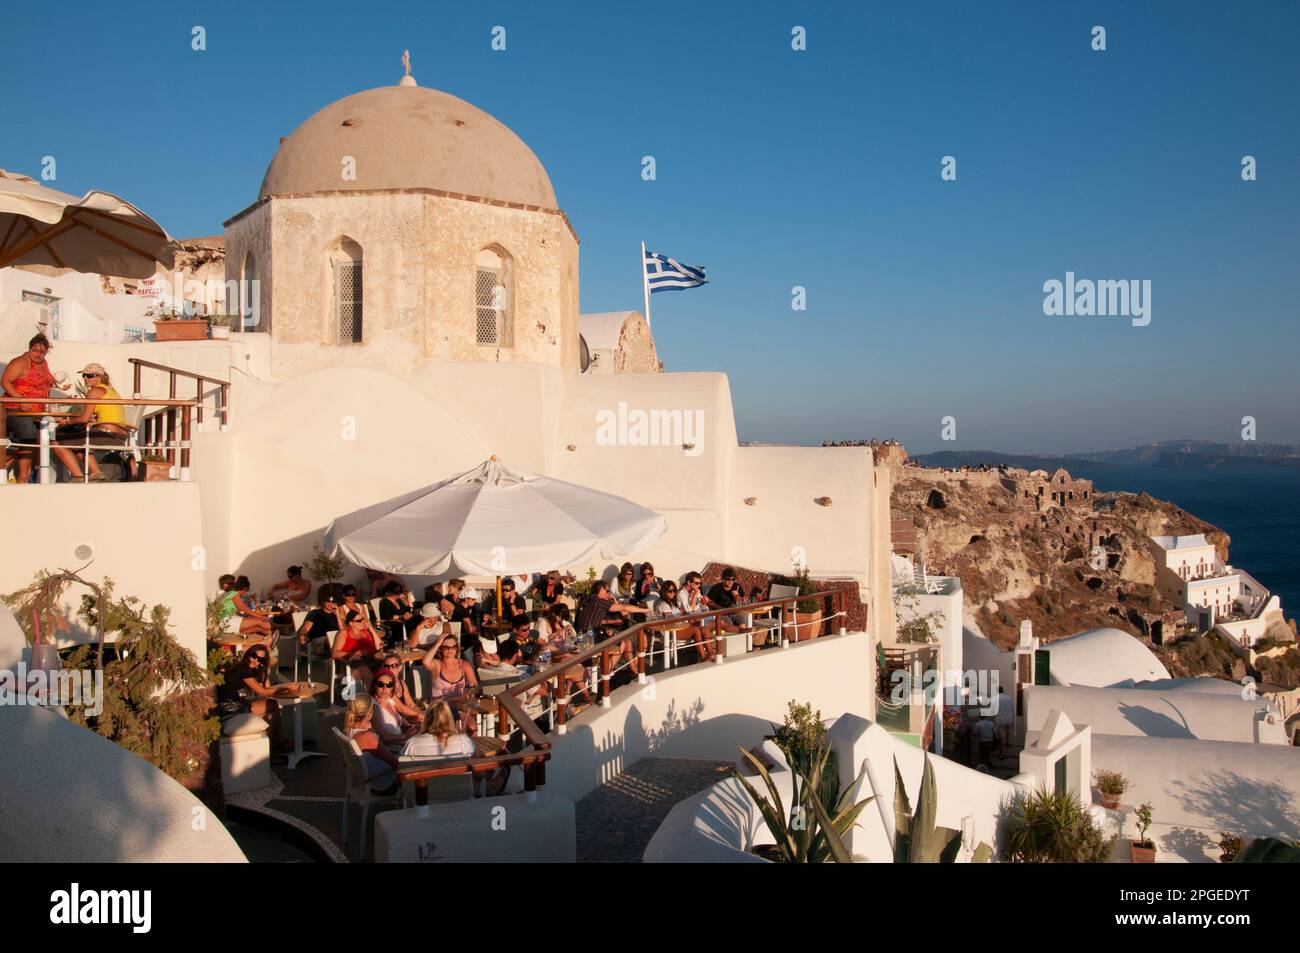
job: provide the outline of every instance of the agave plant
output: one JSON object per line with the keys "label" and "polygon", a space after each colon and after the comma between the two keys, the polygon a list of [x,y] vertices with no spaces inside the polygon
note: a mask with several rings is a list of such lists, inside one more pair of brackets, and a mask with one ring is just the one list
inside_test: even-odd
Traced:
{"label": "agave plant", "polygon": [[791,765],[793,785],[791,811],[787,812],[784,802],[768,770],[755,755],[741,748],[742,754],[762,780],[767,792],[765,797],[738,770],[734,773],[758,808],[770,832],[776,840],[775,853],[781,861],[791,863],[852,863],[852,857],[844,841],[862,811],[874,796],[852,804],[851,794],[863,777],[861,772],[847,791],[840,792],[838,778],[830,779],[825,770],[831,753],[829,745],[823,741],[813,752],[807,767]]}
{"label": "agave plant", "polygon": [[[936,825],[937,791],[931,762],[927,756],[924,761],[921,787],[915,814],[909,802],[896,758],[894,759],[895,777],[895,826],[894,863],[955,863],[962,844],[961,832]],[[975,849],[971,862],[988,862],[993,854],[988,844],[980,843]]]}
{"label": "agave plant", "polygon": [[1050,792],[1041,787],[1031,793],[1017,797],[1012,804],[1003,856],[1005,862],[1050,863],[1103,863],[1109,859],[1113,846],[1113,838],[1108,838],[1093,823],[1089,811],[1069,789],[1062,789]]}

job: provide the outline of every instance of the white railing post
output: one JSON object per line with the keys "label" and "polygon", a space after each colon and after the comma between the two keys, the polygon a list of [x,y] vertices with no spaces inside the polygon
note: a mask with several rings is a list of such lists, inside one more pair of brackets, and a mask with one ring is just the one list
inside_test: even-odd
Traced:
{"label": "white railing post", "polygon": [[54,427],[53,417],[48,416],[42,416],[38,424],[39,434],[39,483],[43,485],[55,483],[55,476],[51,462],[51,437]]}

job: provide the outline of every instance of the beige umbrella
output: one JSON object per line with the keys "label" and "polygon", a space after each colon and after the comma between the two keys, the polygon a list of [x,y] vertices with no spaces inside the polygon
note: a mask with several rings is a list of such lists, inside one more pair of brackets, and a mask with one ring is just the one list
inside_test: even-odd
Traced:
{"label": "beige umbrella", "polygon": [[0,170],[0,266],[36,264],[123,277],[146,278],[156,273],[158,263],[168,270],[174,266],[173,242],[161,226],[125,200],[106,192],[94,190],[80,198],[43,186],[25,175]]}

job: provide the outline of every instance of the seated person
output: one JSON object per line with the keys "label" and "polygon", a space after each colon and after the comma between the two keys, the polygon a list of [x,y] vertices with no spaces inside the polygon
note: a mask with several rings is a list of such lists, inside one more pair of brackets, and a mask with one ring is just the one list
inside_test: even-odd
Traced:
{"label": "seated person", "polygon": [[[712,661],[716,659],[717,648],[711,634],[707,634],[697,623],[693,622],[675,631],[675,638],[681,642],[694,642],[701,661]],[[679,592],[677,584],[668,579],[661,584],[660,596],[654,603],[655,616],[660,619],[678,617],[688,614],[679,601]]]}
{"label": "seated person", "polygon": [[[692,571],[686,577],[678,597],[678,602],[687,614],[695,614],[708,611],[712,607],[702,591],[702,577],[700,573]],[[712,636],[715,629],[720,628],[724,631],[736,631],[737,627],[722,616],[708,616],[697,621],[698,625]]]}
{"label": "seated person", "polygon": [[425,602],[420,611],[420,620],[410,634],[407,640],[407,645],[412,648],[429,646],[443,636],[451,634],[450,626],[443,618],[436,601]]}
{"label": "seated person", "polygon": [[[538,623],[537,636],[539,650],[552,652],[552,664],[561,663],[577,654],[569,647],[575,643],[577,634],[572,624],[568,607],[561,602],[547,608]],[[591,700],[586,687],[586,675],[583,665],[577,664],[566,669],[563,674],[564,683],[560,687],[560,695],[569,695],[569,685],[581,686],[581,693],[588,704]]]}
{"label": "seated person", "polygon": [[[725,609],[734,607],[743,601],[743,594],[734,569],[729,566],[723,570],[720,582],[712,585],[704,599],[709,608]],[[737,613],[722,616],[723,628],[729,631],[738,631],[742,621]]]}
{"label": "seated person", "polygon": [[614,598],[620,602],[632,604],[637,602],[637,582],[635,578],[635,570],[631,562],[625,562],[621,567],[612,587]]}
{"label": "seated person", "polygon": [[[47,398],[58,383],[46,360],[46,356],[52,345],[43,333],[30,338],[27,351],[9,361],[0,377],[0,386],[8,397]],[[39,424],[41,413],[49,409],[49,404],[41,402],[2,405],[6,413],[6,431],[10,440],[26,446],[7,448],[17,459],[17,476],[19,484],[29,482],[40,439]],[[52,453],[68,470],[75,481],[86,479],[76,456],[70,449],[55,444],[51,446]],[[92,480],[99,481],[104,479],[93,459],[89,464]]]}
{"label": "seated person", "polygon": [[386,654],[382,659],[376,678],[389,674],[397,681],[394,694],[397,701],[418,713],[422,710],[420,705],[413,696],[404,678],[405,666],[399,656],[395,654]]}
{"label": "seated person", "polygon": [[339,632],[339,623],[337,613],[338,604],[333,595],[327,595],[319,608],[311,610],[307,615],[298,633],[299,644],[308,647],[308,651],[317,655],[329,655],[332,634]]}
{"label": "seated person", "polygon": [[390,582],[383,588],[383,596],[380,600],[378,610],[380,621],[386,632],[388,645],[400,645],[405,643],[410,633],[419,623],[415,616],[411,600],[404,584],[400,582]]}
{"label": "seated person", "polygon": [[451,579],[445,585],[445,590],[439,602],[439,607],[445,617],[454,621],[453,614],[459,603],[459,594],[463,589],[465,585],[464,581],[460,579]]}
{"label": "seated person", "polygon": [[403,703],[397,697],[398,676],[381,667],[371,683],[371,694],[375,701],[372,713],[373,729],[385,745],[399,745],[418,731],[421,714],[419,710]]}
{"label": "seated person", "polygon": [[478,647],[475,652],[475,665],[477,669],[492,671],[514,666],[523,659],[519,646],[512,636],[496,639],[480,635]]}
{"label": "seated person", "polygon": [[340,628],[346,627],[346,618],[348,614],[355,611],[359,613],[376,646],[380,644],[381,640],[380,635],[371,623],[368,607],[359,602],[357,588],[350,584],[343,587],[342,592],[342,602],[338,604],[338,612]]}
{"label": "seated person", "polygon": [[360,680],[364,684],[368,684],[377,668],[376,656],[380,650],[373,633],[365,619],[364,614],[357,608],[348,611],[344,618],[344,623],[335,636],[331,652],[332,658],[340,662],[346,663],[353,678]]}
{"label": "seated person", "polygon": [[[472,697],[480,691],[474,667],[462,659],[460,643],[454,635],[447,635],[428,650],[421,662],[430,675],[430,699],[437,700]],[[464,710],[464,721],[468,730],[473,730],[474,713],[467,705]]]}
{"label": "seated person", "polygon": [[401,580],[398,576],[384,571],[366,568],[365,572],[367,579],[367,592],[366,601],[368,602],[383,596],[386,586],[393,582],[401,584]]}
{"label": "seated person", "polygon": [[443,590],[444,584],[440,582],[436,582],[425,586],[423,594],[423,599],[425,604],[432,604],[436,607],[440,608],[440,604],[443,598]]}
{"label": "seated person", "polygon": [[269,613],[255,608],[249,592],[251,583],[248,577],[241,575],[236,580],[230,598],[230,604],[240,619],[238,632],[242,635],[265,637],[264,641],[269,646],[272,636],[272,628]]}
{"label": "seated person", "polygon": [[554,605],[566,594],[565,586],[558,570],[550,570],[533,590],[535,605],[541,610]]}
{"label": "seated person", "polygon": [[657,596],[661,584],[655,573],[653,565],[646,561],[641,568],[641,578],[637,584],[635,592],[635,602],[644,605],[649,605]]}
{"label": "seated person", "polygon": [[451,621],[461,623],[461,644],[464,649],[476,649],[480,632],[477,609],[478,591],[467,586],[458,591],[458,603],[451,616]]}
{"label": "seated person", "polygon": [[363,767],[367,774],[363,780],[370,785],[372,791],[382,796],[391,795],[397,791],[399,783],[395,770],[399,767],[398,758],[383,743],[373,727],[374,700],[371,696],[362,694],[349,701],[344,724],[345,734],[355,742],[362,753]]}
{"label": "seated person", "polygon": [[[577,630],[582,632],[593,631],[598,641],[604,641],[622,626],[624,619],[633,614],[645,615],[648,611],[645,607],[619,602],[612,597],[609,584],[603,580],[596,580],[590,593],[579,608],[576,625]],[[640,674],[640,663],[634,658],[630,641],[623,641],[619,658],[628,660],[631,671]]]}
{"label": "seated person", "polygon": [[502,610],[503,618],[511,619],[516,615],[527,612],[527,600],[516,591],[516,583],[514,577],[507,577],[502,580]]}
{"label": "seated person", "polygon": [[[84,465],[92,482],[104,479],[98,467],[93,446],[88,455],[75,449],[88,443],[113,446],[123,446],[130,433],[126,426],[123,404],[79,404],[79,412],[56,428],[55,440],[70,446],[79,464]],[[92,363],[85,366],[80,373],[85,391],[84,398],[119,400],[121,396],[112,385],[108,374],[101,364]]]}
{"label": "seated person", "polygon": [[266,646],[259,643],[246,649],[240,661],[227,671],[218,689],[219,717],[224,721],[236,714],[251,713],[266,720],[269,728],[269,737],[278,745],[280,707],[275,697],[293,693],[298,687],[296,683],[270,684],[270,654]]}
{"label": "seated person", "polygon": [[303,578],[303,571],[301,566],[290,566],[286,571],[286,578],[272,587],[269,594],[272,599],[282,599],[292,604],[297,605],[303,604],[309,599],[311,591],[311,582]]}
{"label": "seated person", "polygon": [[477,753],[471,737],[462,731],[450,706],[444,701],[438,701],[431,706],[424,716],[420,732],[411,737],[401,751],[401,757],[441,758],[464,757],[474,757]]}

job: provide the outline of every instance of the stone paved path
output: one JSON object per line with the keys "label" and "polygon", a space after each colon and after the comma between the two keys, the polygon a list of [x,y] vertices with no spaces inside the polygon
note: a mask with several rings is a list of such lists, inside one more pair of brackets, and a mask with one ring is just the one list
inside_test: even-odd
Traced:
{"label": "stone paved path", "polygon": [[576,806],[577,862],[638,863],[651,837],[676,803],[725,778],[731,767],[731,762],[721,762],[647,757],[625,770],[615,779],[580,800]]}

